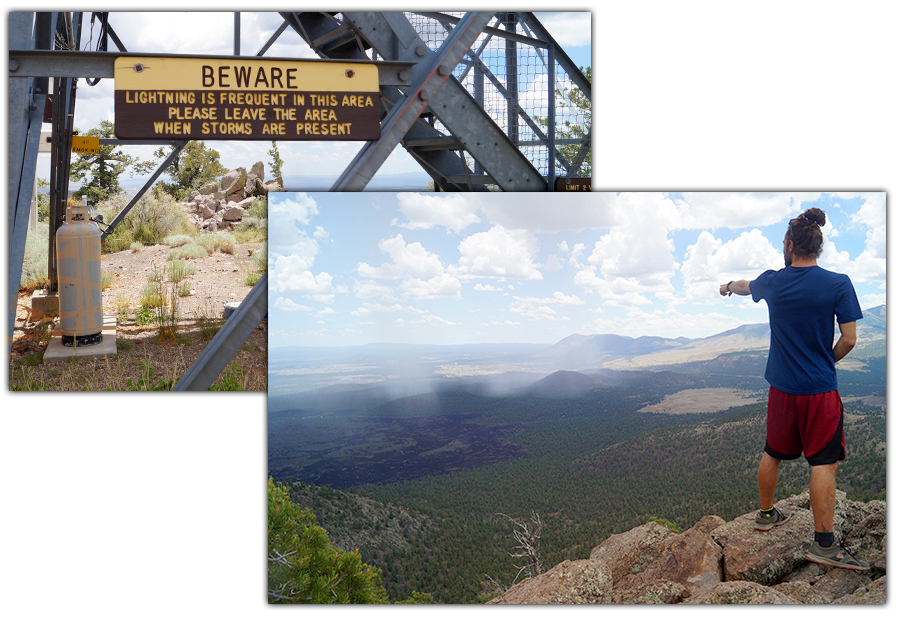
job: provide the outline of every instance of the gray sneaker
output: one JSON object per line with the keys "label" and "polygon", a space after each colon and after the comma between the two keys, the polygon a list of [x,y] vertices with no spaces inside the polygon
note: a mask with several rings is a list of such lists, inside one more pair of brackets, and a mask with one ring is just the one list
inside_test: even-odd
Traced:
{"label": "gray sneaker", "polygon": [[810,546],[805,560],[825,565],[854,570],[863,571],[868,571],[872,566],[866,562],[858,560],[851,554],[837,541],[830,547],[825,548],[821,546],[814,540]]}
{"label": "gray sneaker", "polygon": [[771,516],[767,516],[760,511],[756,515],[754,528],[763,531],[767,531],[788,521],[792,515],[791,513],[783,513],[778,509],[776,508]]}

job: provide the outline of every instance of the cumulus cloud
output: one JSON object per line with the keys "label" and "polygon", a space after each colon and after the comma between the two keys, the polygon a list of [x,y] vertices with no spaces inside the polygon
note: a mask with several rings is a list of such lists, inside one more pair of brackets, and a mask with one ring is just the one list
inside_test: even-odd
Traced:
{"label": "cumulus cloud", "polygon": [[[360,276],[371,281],[378,280],[402,280],[397,288],[404,297],[423,298],[460,298],[461,283],[454,275],[446,271],[437,255],[429,252],[418,242],[406,243],[402,235],[398,234],[392,238],[379,240],[379,249],[393,260],[378,267],[373,267],[366,263],[360,263],[356,269]],[[373,287],[359,289],[366,294],[376,291]]]}
{"label": "cumulus cloud", "polygon": [[456,193],[442,194],[399,193],[397,197],[400,210],[408,220],[402,223],[395,219],[392,224],[411,230],[425,230],[443,226],[448,232],[458,233],[470,225],[481,221],[475,209],[471,202],[466,195]]}
{"label": "cumulus cloud", "polygon": [[497,224],[488,231],[472,235],[462,241],[458,247],[461,254],[458,267],[458,276],[465,279],[478,278],[492,278],[534,280],[542,280],[542,275],[537,269],[535,262],[539,244],[536,238],[528,232],[519,230],[511,231]]}
{"label": "cumulus cloud", "polygon": [[318,214],[318,207],[316,201],[311,197],[305,193],[275,193],[269,199],[269,211],[278,216],[278,222],[281,224],[291,221],[305,225],[308,225],[311,217]]}
{"label": "cumulus cloud", "polygon": [[309,263],[306,258],[294,255],[280,256],[269,262],[270,284],[275,293],[304,296],[320,302],[331,302],[335,296],[332,290],[332,276],[324,272],[314,275],[309,269]]}
{"label": "cumulus cloud", "polygon": [[392,262],[383,264],[379,267],[373,267],[366,263],[359,263],[357,271],[363,278],[388,280],[406,277],[431,277],[443,273],[443,267],[437,255],[426,251],[420,243],[416,242],[406,244],[402,235],[398,234],[392,238],[379,240],[378,249],[389,255]]}
{"label": "cumulus cloud", "polygon": [[766,270],[784,268],[784,258],[782,250],[774,248],[770,242],[758,228],[748,232],[744,232],[737,238],[724,243],[708,232],[700,232],[696,244],[688,245],[681,271],[684,286],[685,300],[713,300],[719,298],[718,286],[732,280],[753,279]]}

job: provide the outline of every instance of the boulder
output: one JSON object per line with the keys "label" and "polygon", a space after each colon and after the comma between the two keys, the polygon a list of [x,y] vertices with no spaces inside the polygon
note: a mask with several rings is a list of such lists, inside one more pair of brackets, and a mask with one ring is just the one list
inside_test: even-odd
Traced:
{"label": "boulder", "polygon": [[218,191],[218,186],[215,182],[211,182],[201,187],[198,192],[202,195],[210,195]]}
{"label": "boulder", "polygon": [[207,204],[202,204],[198,206],[197,213],[204,219],[209,219],[215,215],[216,211]]}
{"label": "boulder", "polygon": [[614,583],[620,581],[625,575],[641,573],[659,557],[664,547],[664,541],[673,534],[671,530],[654,522],[650,522],[641,526],[636,527],[625,533],[611,536],[591,551],[590,558],[604,561],[611,571]]}
{"label": "boulder", "polygon": [[221,216],[224,221],[237,221],[241,220],[245,210],[241,208],[236,204],[230,201],[221,213]]}
{"label": "boulder", "polygon": [[777,502],[778,509],[794,513],[787,523],[765,532],[754,529],[755,510],[728,522],[714,515],[705,516],[680,535],[652,522],[607,538],[591,552],[589,560],[567,561],[539,576],[523,581],[488,603],[579,603],[788,604],[886,604],[886,506],[883,501],[859,502],[848,500],[844,492],[837,491],[835,507],[835,529],[847,550],[872,564],[872,569],[864,573],[806,562],[805,555],[814,530],[807,492]]}
{"label": "boulder", "polygon": [[227,197],[232,194],[238,189],[243,187],[246,182],[247,176],[246,168],[240,167],[225,174],[221,181],[221,189],[225,196]]}
{"label": "boulder", "polygon": [[265,178],[264,177],[264,164],[262,161],[257,161],[251,168],[248,174],[261,179]]}
{"label": "boulder", "polygon": [[502,595],[488,602],[492,604],[541,604],[612,603],[612,579],[607,566],[602,560],[595,559],[575,561],[565,561],[543,574],[523,581],[515,585]]}

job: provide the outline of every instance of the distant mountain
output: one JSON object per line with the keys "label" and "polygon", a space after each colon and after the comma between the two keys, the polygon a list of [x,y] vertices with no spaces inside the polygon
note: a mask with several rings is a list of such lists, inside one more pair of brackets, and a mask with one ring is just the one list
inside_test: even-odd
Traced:
{"label": "distant mountain", "polygon": [[[768,351],[770,335],[768,322],[744,325],[703,339],[691,340],[680,338],[676,340],[655,337],[627,338],[615,335],[571,336],[562,340],[548,350],[564,359],[575,360],[614,369],[635,369],[711,360],[725,354],[739,352],[755,352],[764,353]],[[886,352],[886,305],[864,310],[864,317],[857,324],[857,348],[849,357],[885,356]]]}
{"label": "distant mountain", "polygon": [[578,372],[568,371],[558,371],[533,384],[528,393],[545,397],[558,398],[577,396],[598,385],[598,381],[594,378]]}

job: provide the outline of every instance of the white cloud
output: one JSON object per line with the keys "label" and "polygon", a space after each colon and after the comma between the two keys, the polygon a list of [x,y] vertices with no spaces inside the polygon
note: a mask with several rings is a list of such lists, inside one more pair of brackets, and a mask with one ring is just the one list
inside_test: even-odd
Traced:
{"label": "white cloud", "polygon": [[312,272],[308,270],[309,265],[306,258],[295,255],[280,256],[269,262],[270,283],[274,292],[278,293],[304,296],[320,302],[331,302],[334,296],[332,289],[332,276],[324,272],[314,276]]}
{"label": "white cloud", "polygon": [[766,270],[784,268],[784,254],[774,247],[758,228],[748,232],[744,232],[737,238],[724,243],[707,232],[700,232],[696,244],[688,245],[681,271],[684,286],[685,300],[713,300],[720,297],[718,286],[733,280],[752,280]]}
{"label": "white cloud", "polygon": [[474,278],[499,278],[508,279],[539,280],[543,277],[536,267],[535,260],[539,244],[536,238],[528,232],[519,230],[511,231],[497,224],[488,231],[475,234],[463,240],[458,247],[461,254],[459,265],[459,277],[467,279]]}
{"label": "white cloud", "polygon": [[536,16],[558,44],[564,48],[571,47],[588,46],[592,44],[591,33],[591,21],[592,17],[589,12],[537,12]]}
{"label": "white cloud", "polygon": [[443,226],[448,232],[458,233],[470,225],[481,221],[467,196],[455,193],[446,194],[398,193],[397,197],[400,210],[408,220],[404,223],[400,223],[394,218],[393,224],[411,230],[425,230]]}
{"label": "white cloud", "polygon": [[298,304],[288,298],[278,297],[272,306],[282,311],[290,312],[299,311],[310,313],[315,311],[314,308],[307,306]]}
{"label": "white cloud", "polygon": [[[456,277],[445,270],[437,255],[429,252],[418,242],[406,244],[402,235],[398,233],[395,237],[379,241],[379,249],[391,257],[392,263],[385,263],[378,267],[373,267],[366,263],[360,263],[356,269],[360,276],[369,280],[402,280],[398,287],[405,297],[420,299],[447,298],[460,298],[460,282]],[[378,291],[377,287],[359,288],[358,292],[364,292],[371,296]],[[381,297],[387,298],[386,290],[381,289]]]}
{"label": "white cloud", "polygon": [[357,272],[364,278],[373,279],[399,279],[405,277],[411,277],[415,278],[430,277],[442,274],[444,269],[437,255],[426,251],[420,243],[414,242],[407,245],[400,233],[392,238],[379,240],[378,249],[390,256],[393,262],[383,264],[379,267],[373,267],[366,263],[360,263],[357,268]]}
{"label": "white cloud", "polygon": [[282,224],[292,221],[308,226],[311,217],[319,213],[316,201],[311,197],[305,193],[277,193],[270,196],[269,201],[269,209],[275,216],[280,224]]}

